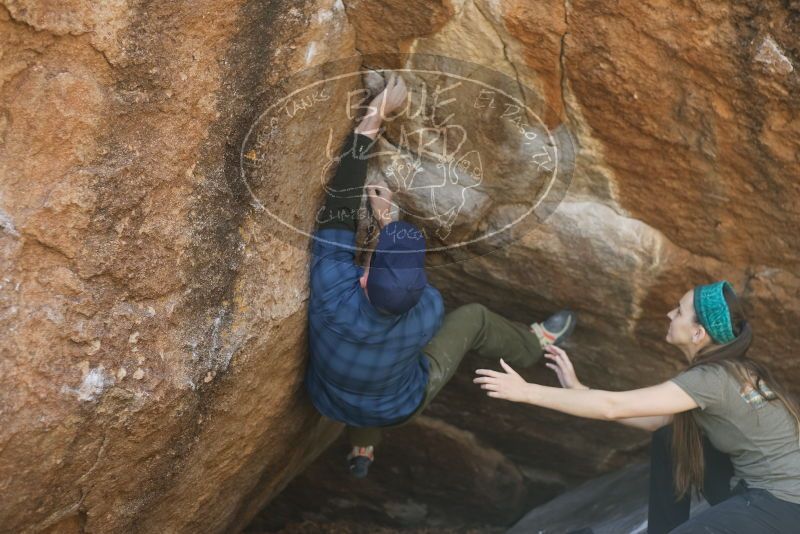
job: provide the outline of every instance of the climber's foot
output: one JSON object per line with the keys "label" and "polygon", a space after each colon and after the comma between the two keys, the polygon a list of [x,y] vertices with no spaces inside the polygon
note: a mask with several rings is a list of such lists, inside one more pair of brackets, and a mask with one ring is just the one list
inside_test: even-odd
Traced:
{"label": "climber's foot", "polygon": [[351,474],[356,478],[365,478],[367,475],[369,467],[374,459],[373,446],[361,447],[354,446],[347,458]]}
{"label": "climber's foot", "polygon": [[551,345],[560,345],[570,336],[574,329],[576,322],[576,318],[574,313],[568,310],[561,310],[540,323],[532,323],[530,326],[531,331],[536,335],[540,342],[542,348]]}

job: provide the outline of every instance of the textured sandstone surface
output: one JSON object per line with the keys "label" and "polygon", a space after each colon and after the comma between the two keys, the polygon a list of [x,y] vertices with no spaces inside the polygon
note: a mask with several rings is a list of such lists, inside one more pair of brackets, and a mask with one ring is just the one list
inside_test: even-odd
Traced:
{"label": "textured sandstone surface", "polygon": [[[7,2],[0,9],[2,64],[0,75],[0,175],[2,179],[2,358],[0,362],[0,527],[2,531],[172,532],[223,531],[250,516],[334,436],[338,427],[321,422],[301,393],[305,351],[306,253],[260,228],[265,221],[253,216],[238,179],[238,146],[266,96],[270,80],[302,67],[305,59],[293,50],[307,39],[318,38],[335,58],[353,53],[353,36],[339,4],[274,2],[65,2]],[[322,22],[315,14],[327,11],[331,16]],[[293,163],[295,172],[303,172],[303,162]]]}
{"label": "textured sandstone surface", "polygon": [[[258,210],[239,175],[239,151],[254,120],[281,91],[281,81],[304,68],[336,59],[357,68],[364,53],[371,67],[400,67],[395,53],[440,54],[491,67],[519,84],[519,97],[538,104],[546,128],[573,136],[575,163],[566,196],[548,220],[511,236],[508,247],[461,262],[456,251],[431,256],[430,280],[444,293],[449,308],[473,300],[526,323],[567,305],[581,316],[570,354],[585,383],[624,389],[654,383],[681,369],[681,358],[663,344],[668,309],[694,284],[726,276],[747,300],[757,335],[755,352],[791,383],[800,380],[797,352],[800,347],[800,77],[800,9],[787,2],[545,2],[466,0],[423,2],[363,0],[142,2],[134,0],[53,2],[6,0],[0,1],[0,336],[0,530],[11,532],[219,532],[240,530],[271,499],[259,521],[274,527],[295,519],[363,518],[387,526],[509,525],[529,507],[581,480],[615,469],[642,455],[648,437],[637,431],[489,401],[469,382],[478,361],[472,357],[419,423],[393,432],[368,486],[357,487],[344,473],[340,440],[276,500],[272,499],[336,438],[340,426],[319,419],[302,392],[309,241]],[[317,109],[303,122],[288,123],[270,142],[259,192],[307,229],[322,196],[319,149],[349,127],[340,116]],[[509,132],[499,129],[477,142],[486,172],[445,239],[465,239],[514,215],[518,198],[534,194],[507,163]],[[421,214],[433,209],[426,198],[407,191],[398,197]],[[340,103],[360,81],[356,78],[335,86],[331,98]],[[539,366],[525,376],[553,384],[549,371]],[[460,110],[465,128],[480,130],[480,118]],[[391,158],[374,161],[370,175],[386,174]],[[386,131],[389,142],[399,143],[397,122]]]}

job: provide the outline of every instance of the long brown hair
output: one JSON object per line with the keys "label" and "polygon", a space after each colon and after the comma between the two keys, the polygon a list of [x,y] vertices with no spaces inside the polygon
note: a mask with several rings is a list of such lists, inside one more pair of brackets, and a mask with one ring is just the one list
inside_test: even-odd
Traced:
{"label": "long brown hair", "polygon": [[[752,342],[753,336],[752,330],[743,313],[741,302],[733,291],[726,285],[723,290],[724,297],[730,311],[735,339],[727,344],[710,346],[700,351],[688,367],[689,369],[702,365],[720,365],[735,376],[743,386],[749,386],[759,391],[766,400],[779,400],[800,424],[800,407],[797,402],[784,386],[779,382],[765,365],[749,358],[746,354]],[[704,476],[704,463],[701,431],[692,414],[693,410],[673,415],[673,437],[672,446],[675,494],[679,500],[693,488],[697,490],[702,489]]]}

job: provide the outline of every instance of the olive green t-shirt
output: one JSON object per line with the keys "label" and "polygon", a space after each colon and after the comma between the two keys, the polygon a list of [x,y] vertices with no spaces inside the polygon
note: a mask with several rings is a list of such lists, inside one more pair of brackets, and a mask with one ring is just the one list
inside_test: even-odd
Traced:
{"label": "olive green t-shirt", "polygon": [[743,387],[735,376],[719,364],[706,364],[687,370],[671,380],[679,386],[698,404],[699,409],[692,410],[694,418],[714,447],[730,456],[734,469],[734,483],[743,478],[750,487],[767,490],[777,498],[800,504],[800,439],[796,420],[780,401],[769,390],[769,384],[762,388],[764,396],[756,389]]}

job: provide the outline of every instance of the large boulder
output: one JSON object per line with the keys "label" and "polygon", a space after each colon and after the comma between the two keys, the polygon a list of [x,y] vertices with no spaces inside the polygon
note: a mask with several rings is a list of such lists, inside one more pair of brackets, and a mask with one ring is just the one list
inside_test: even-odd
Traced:
{"label": "large boulder", "polygon": [[[360,52],[438,54],[488,66],[519,82],[518,96],[538,106],[540,120],[552,133],[567,129],[574,142],[574,168],[566,195],[545,221],[512,233],[503,249],[477,248],[468,259],[453,251],[432,255],[429,278],[444,293],[448,308],[477,301],[513,319],[529,323],[565,306],[577,311],[581,322],[569,348],[580,377],[593,388],[626,389],[659,383],[685,367],[682,355],[664,343],[668,312],[691,286],[727,277],[745,299],[756,334],[752,355],[769,364],[797,393],[800,303],[800,238],[795,230],[800,222],[800,142],[799,13],[780,3],[611,4],[597,1],[531,2],[452,1],[446,22],[438,5],[427,14],[387,2],[348,2]],[[528,497],[513,497],[531,506],[550,494],[645,457],[649,435],[614,424],[580,420],[541,410],[488,400],[471,382],[473,369],[487,364],[472,356],[426,414],[470,433],[482,446],[499,451],[519,469]],[[313,520],[347,517],[373,508],[375,491],[349,479],[326,493],[306,493],[319,486],[319,473],[343,465],[343,443],[332,449],[263,513],[274,522]],[[484,171],[472,205],[461,213],[452,230],[460,240],[479,235],[487,225],[514,217],[519,199],[519,174],[502,162],[510,140],[501,129],[483,140]],[[430,498],[421,526],[444,516],[463,526],[505,525],[488,495],[485,515],[477,517],[458,509],[473,488],[450,485],[452,500]],[[420,487],[448,486],[433,457],[423,468],[411,468],[393,501],[420,499]],[[419,429],[412,426],[392,433],[402,443],[424,441]],[[481,116],[455,109],[468,131],[481,131]],[[541,366],[523,373],[529,379],[555,385],[553,374]],[[313,503],[287,511],[291,496],[310,494]],[[376,174],[393,179],[391,157],[378,161]],[[425,28],[424,35],[409,39],[403,28]],[[396,469],[379,455],[373,470]],[[395,145],[401,139],[398,127],[388,132]],[[417,196],[408,191],[403,199],[416,207]],[[386,513],[383,524],[398,525],[397,519]],[[409,462],[420,462],[415,451],[407,451]],[[461,456],[466,450],[453,447],[447,454]],[[378,22],[388,18],[394,23],[387,29]],[[394,446],[386,444],[388,456],[395,458]]]}
{"label": "large boulder", "polygon": [[[0,379],[0,532],[223,532],[245,522],[335,436],[340,427],[320,419],[303,395],[302,374],[305,363],[305,303],[307,296],[307,244],[280,239],[252,209],[239,177],[238,149],[277,80],[305,66],[309,42],[320,42],[319,60],[353,55],[354,35],[340,2],[86,2],[78,0],[63,3],[10,1],[0,7],[2,66],[0,73],[0,142],[2,282],[2,331]],[[296,176],[311,172],[309,162],[285,159]]]}

